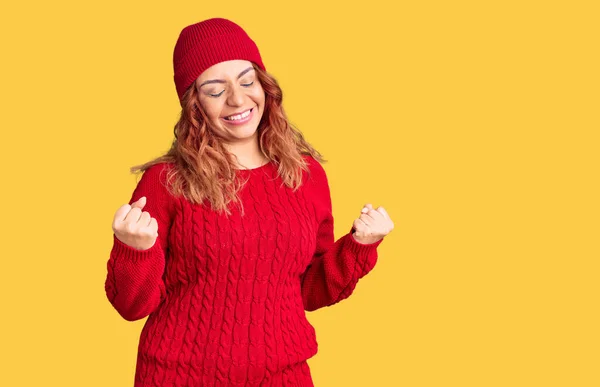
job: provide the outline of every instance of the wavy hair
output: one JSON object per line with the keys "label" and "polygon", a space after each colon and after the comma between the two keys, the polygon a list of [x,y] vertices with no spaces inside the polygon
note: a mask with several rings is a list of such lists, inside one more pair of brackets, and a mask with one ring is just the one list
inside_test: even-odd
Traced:
{"label": "wavy hair", "polygon": [[[167,179],[169,192],[175,196],[182,196],[192,203],[200,204],[208,200],[213,210],[231,215],[230,204],[240,204],[243,215],[243,206],[238,196],[239,191],[248,180],[242,181],[235,172],[235,156],[226,150],[220,138],[215,135],[213,123],[208,118],[199,102],[198,93],[195,81],[187,90],[182,99],[182,108],[180,117],[174,128],[174,140],[169,151],[165,154],[148,162],[130,168],[131,173],[143,172],[155,164],[164,163],[172,163],[175,168],[169,168]],[[260,149],[269,160],[278,166],[278,173],[285,185],[296,190],[302,185],[302,171],[310,170],[302,155],[310,155],[319,162],[327,162],[322,155],[308,143],[301,132],[290,123],[282,105],[282,91],[276,79],[268,73],[252,63],[265,94],[265,106],[263,115],[257,129]]]}

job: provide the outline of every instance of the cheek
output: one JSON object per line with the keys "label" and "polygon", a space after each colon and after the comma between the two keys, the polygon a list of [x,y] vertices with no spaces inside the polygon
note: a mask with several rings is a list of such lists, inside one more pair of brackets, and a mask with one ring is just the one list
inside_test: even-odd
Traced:
{"label": "cheek", "polygon": [[215,102],[203,100],[202,102],[201,100],[201,105],[209,119],[216,121],[219,119],[221,110],[221,105]]}
{"label": "cheek", "polygon": [[264,105],[265,99],[265,97],[264,90],[261,88],[253,91],[252,95],[252,99],[260,105]]}

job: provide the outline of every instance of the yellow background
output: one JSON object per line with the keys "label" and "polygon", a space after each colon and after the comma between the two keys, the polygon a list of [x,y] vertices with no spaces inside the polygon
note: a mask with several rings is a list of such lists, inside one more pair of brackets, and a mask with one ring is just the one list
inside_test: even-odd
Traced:
{"label": "yellow background", "polygon": [[360,281],[353,296],[336,306],[307,314],[317,331],[320,350],[309,362],[316,386],[570,386],[600,386],[599,252],[599,13],[594,1],[371,1],[363,3],[316,1],[181,1],[27,2],[2,5],[1,17],[2,233],[2,310],[0,386],[132,386],[139,333],[145,320],[130,323],[119,317],[104,295],[106,264],[112,244],[111,220],[117,208],[128,201],[137,180],[127,170],[168,150],[180,109],[172,79],[172,50],[182,27],[210,17],[226,17],[240,24],[259,45],[267,69],[280,81],[289,118],[326,157],[338,237],[345,233],[366,202],[385,207],[397,226],[379,248],[379,262],[373,271]]}

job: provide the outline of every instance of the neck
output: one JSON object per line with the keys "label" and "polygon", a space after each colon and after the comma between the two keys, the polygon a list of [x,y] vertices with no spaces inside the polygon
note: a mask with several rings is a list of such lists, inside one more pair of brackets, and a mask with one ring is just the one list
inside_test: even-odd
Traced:
{"label": "neck", "polygon": [[267,163],[268,159],[260,149],[258,145],[258,141],[256,139],[243,143],[229,144],[227,147],[228,151],[234,155],[237,163],[236,169],[254,169]]}

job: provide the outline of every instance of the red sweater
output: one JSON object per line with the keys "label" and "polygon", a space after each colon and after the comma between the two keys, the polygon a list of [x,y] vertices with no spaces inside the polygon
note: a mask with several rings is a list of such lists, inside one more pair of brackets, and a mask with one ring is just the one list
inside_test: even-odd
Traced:
{"label": "red sweater", "polygon": [[143,209],[157,220],[159,237],[151,249],[137,250],[123,243],[113,235],[113,245],[107,265],[105,288],[109,301],[124,319],[132,321],[149,316],[141,332],[135,377],[135,386],[262,386],[284,371],[306,369],[298,366],[317,353],[315,330],[306,318],[305,312],[332,305],[350,296],[359,280],[373,268],[377,260],[377,247],[383,240],[370,244],[359,244],[349,232],[335,242],[331,200],[326,172],[312,156],[304,156],[310,165],[310,173],[303,174],[303,184],[296,192],[284,185],[273,162],[251,170],[236,171],[249,180],[239,193],[245,209],[244,217],[235,205],[230,219],[211,210],[208,205],[195,205],[184,199],[171,196],[164,186],[167,164],[154,165],[143,174],[134,191],[129,204],[146,195],[147,203]]}

